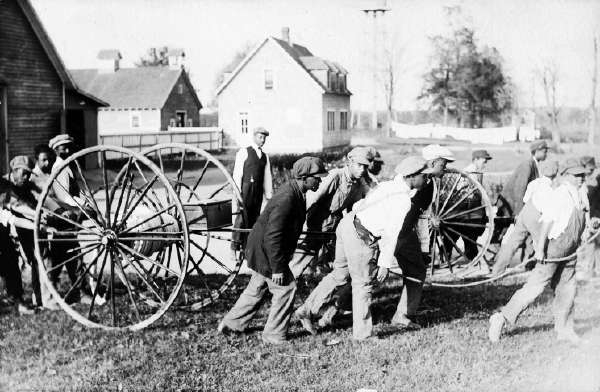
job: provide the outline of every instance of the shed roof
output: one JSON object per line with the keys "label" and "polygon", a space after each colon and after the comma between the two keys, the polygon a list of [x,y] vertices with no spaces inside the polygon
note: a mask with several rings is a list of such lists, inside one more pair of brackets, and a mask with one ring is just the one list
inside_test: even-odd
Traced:
{"label": "shed roof", "polygon": [[153,67],[122,68],[110,73],[100,72],[96,69],[90,69],[70,70],[71,74],[76,82],[86,91],[99,97],[108,102],[111,108],[130,109],[162,109],[180,76],[183,75],[185,81],[188,85],[199,108],[203,107],[196,94],[183,69],[173,69],[163,66]]}

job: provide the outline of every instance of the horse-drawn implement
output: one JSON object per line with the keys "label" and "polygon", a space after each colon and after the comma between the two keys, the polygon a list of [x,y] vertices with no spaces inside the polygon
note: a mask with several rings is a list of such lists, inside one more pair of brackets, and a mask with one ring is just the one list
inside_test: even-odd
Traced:
{"label": "horse-drawn implement", "polygon": [[[230,259],[230,246],[235,229],[232,224],[238,215],[245,216],[241,195],[227,169],[210,153],[189,145],[172,143],[157,145],[138,153],[120,147],[98,146],[79,151],[54,170],[37,206],[35,221],[35,249],[42,281],[59,305],[74,319],[87,326],[108,329],[142,329],[157,320],[172,306],[182,306],[196,310],[213,303],[231,287],[242,265],[242,258]],[[495,253],[490,244],[497,235],[497,222],[493,206],[483,186],[470,175],[449,169],[442,178],[435,180],[436,189],[430,215],[431,259],[430,280],[461,283],[475,266],[490,263]],[[52,208],[50,203],[59,193],[69,195],[60,208]],[[62,176],[70,176],[78,191],[64,189],[61,180]],[[84,163],[98,159],[100,170],[84,170]],[[313,253],[298,257],[316,257]],[[69,274],[60,274],[64,268]]]}

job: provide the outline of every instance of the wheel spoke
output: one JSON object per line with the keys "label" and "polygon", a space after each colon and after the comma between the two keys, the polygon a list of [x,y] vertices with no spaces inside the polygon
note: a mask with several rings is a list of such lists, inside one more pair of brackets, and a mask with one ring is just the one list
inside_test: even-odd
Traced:
{"label": "wheel spoke", "polygon": [[157,290],[161,290],[154,284],[156,286],[156,290],[155,289],[143,275],[138,269],[136,265],[128,259],[126,254],[125,254],[123,250],[118,247],[117,248],[117,249],[124,259],[127,258],[128,260],[128,265],[132,266],[132,267],[136,274],[137,274],[150,290],[156,297],[160,301],[161,305],[165,302],[160,296],[157,291],[155,291]]}
{"label": "wheel spoke", "polygon": [[[466,240],[471,243],[475,245],[480,248],[483,248],[483,245],[472,239],[464,234],[463,234],[458,231],[453,229],[452,227],[446,226],[447,229],[452,232],[459,235],[461,238],[462,236],[463,241]],[[489,249],[486,249],[487,251],[491,253],[496,254],[496,252]]]}
{"label": "wheel spoke", "polygon": [[442,192],[442,184],[441,179],[440,179],[436,177],[435,178],[431,180],[434,181],[437,186],[436,199],[435,208],[435,212],[437,215],[440,204],[439,206],[440,201],[440,196]]}
{"label": "wheel spoke", "polygon": [[431,257],[431,264],[430,268],[431,274],[433,277],[434,268],[435,264],[436,252],[437,247],[435,238],[436,238],[438,234],[437,229],[434,229],[434,243],[432,244]]}
{"label": "wheel spoke", "polygon": [[69,192],[60,181],[55,181],[55,183],[59,185],[63,190],[64,192],[68,194],[70,198],[75,204],[78,209],[85,215],[87,219],[91,221],[98,230],[102,230],[102,229],[96,220],[92,218],[76,199]]}
{"label": "wheel spoke", "polygon": [[477,188],[473,187],[465,194],[459,199],[459,201],[452,205],[447,211],[440,215],[442,217],[447,214],[454,210],[456,207],[460,205],[460,204],[477,190]]}
{"label": "wheel spoke", "polygon": [[119,242],[117,245],[119,247],[124,251],[141,259],[149,263],[167,271],[173,275],[179,278],[179,274],[173,270],[162,265],[151,259],[147,257],[135,250],[124,244]]}
{"label": "wheel spoke", "polygon": [[230,183],[226,182],[223,184],[208,197],[208,199],[211,199],[228,186],[229,184]]}
{"label": "wheel spoke", "polygon": [[90,188],[86,178],[85,177],[82,170],[78,160],[76,158],[74,161],[79,175],[82,180],[84,187],[87,192],[89,196],[90,204],[93,204],[92,208],[94,208],[96,215],[101,221],[100,223],[103,225],[106,225],[102,216],[102,214]]}
{"label": "wheel spoke", "polygon": [[103,273],[107,258],[108,254],[108,250],[104,247],[102,252],[99,252],[96,259],[96,261],[99,256],[103,251],[104,255],[101,267],[98,276],[95,289],[94,290],[87,318],[90,319],[92,315],[96,297],[97,297],[99,288],[102,284],[102,281]]}
{"label": "wheel spoke", "polygon": [[457,175],[456,179],[450,191],[445,199],[445,200],[442,206],[438,211],[438,214],[442,214],[442,213],[444,209],[451,197],[453,193],[457,186],[460,179],[460,175]]}
{"label": "wheel spoke", "polygon": [[40,242],[52,243],[55,242],[78,242],[76,243],[85,242],[98,242],[98,239],[86,238],[41,238],[37,240]]}
{"label": "wheel spoke", "polygon": [[62,262],[47,269],[47,273],[53,272],[54,270],[62,268],[64,266],[70,262],[79,258],[81,258],[87,254],[95,250],[102,245],[100,244],[95,244],[85,251],[73,256]]}
{"label": "wheel spoke", "polygon": [[180,191],[181,187],[180,183],[182,182],[184,169],[185,155],[186,157],[185,149],[183,149],[181,153],[181,160],[179,169],[176,176],[175,191],[178,195]]}
{"label": "wheel spoke", "polygon": [[116,271],[119,278],[125,286],[128,293],[128,295],[133,306],[137,321],[141,323],[141,318],[139,312],[136,301],[135,301],[132,290],[121,262],[117,256],[117,252],[113,249],[111,249],[112,256],[120,270]]}
{"label": "wheel spoke", "polygon": [[185,202],[188,203],[191,199],[193,194],[195,194],[197,188],[201,182],[202,179],[210,163],[211,162],[207,159],[205,164],[202,170],[198,179],[194,185],[192,189],[192,191],[188,197],[187,201]]}
{"label": "wheel spoke", "polygon": [[145,185],[143,190],[136,200],[124,216],[121,221],[121,223],[126,222],[126,221],[148,192],[150,188],[151,188],[158,178],[158,177],[159,176],[155,175],[152,180]]}
{"label": "wheel spoke", "polygon": [[177,204],[173,203],[150,216],[132,226],[127,228],[119,233],[120,235],[131,232],[134,229],[140,226],[149,221],[175,207],[176,205]]}
{"label": "wheel spoke", "polygon": [[441,233],[445,236],[446,236],[451,243],[452,245],[459,253],[465,260],[469,260],[465,254],[458,246],[455,240],[451,238],[452,237],[448,234],[444,232]]}
{"label": "wheel spoke", "polygon": [[489,227],[485,224],[475,223],[464,222],[460,221],[452,221],[442,220],[442,221],[445,225],[456,226],[470,227],[477,228],[485,228]]}
{"label": "wheel spoke", "polygon": [[190,244],[191,243],[204,252],[204,255],[208,256],[210,258],[230,274],[234,273],[233,272],[233,271],[220,261],[208,251],[209,250],[204,249],[194,242],[190,240]]}
{"label": "wheel spoke", "polygon": [[[118,217],[121,207],[123,200],[124,191],[129,178],[130,171],[131,167],[132,157],[130,156],[127,162],[127,167],[126,165],[125,173],[121,182],[121,178],[117,178],[117,186],[121,189],[115,211],[115,218],[113,224],[113,229],[115,229],[117,224]],[[114,200],[114,193],[113,198]],[[111,256],[112,258],[112,251]]]}
{"label": "wheel spoke", "polygon": [[94,258],[91,263],[88,264],[85,268],[83,272],[78,278],[76,281],[67,292],[64,298],[68,298],[69,296],[76,287],[80,285],[85,277],[85,275],[89,273],[89,271],[94,264],[95,264],[99,257],[102,253],[102,251],[101,250]]}
{"label": "wheel spoke", "polygon": [[110,259],[111,257],[110,270],[110,290],[112,317],[113,326],[116,326],[116,310],[115,303],[114,282],[114,266],[116,261],[114,258],[114,253],[110,252],[111,254]]}
{"label": "wheel spoke", "polygon": [[[141,169],[137,161],[134,161],[134,164],[141,178],[148,184],[148,180]],[[159,196],[157,194],[154,189],[151,189],[150,193],[153,195],[155,204],[162,207],[162,203]],[[162,173],[164,173],[164,170],[161,170]],[[167,193],[167,199],[168,197],[168,191]]]}
{"label": "wheel spoke", "polygon": [[484,205],[480,205],[480,206],[456,213],[449,216],[446,216],[446,214],[442,215],[441,219],[442,218],[446,220],[454,218],[471,213],[480,209],[484,209],[487,207]]}
{"label": "wheel spoke", "polygon": [[436,235],[436,240],[441,248],[441,253],[440,251],[441,256],[443,253],[443,257],[445,260],[451,273],[453,272],[453,270],[451,260],[451,255],[452,257],[451,251],[449,254],[445,246],[443,237],[437,237]]}
{"label": "wheel spoke", "polygon": [[106,197],[105,204],[106,208],[105,215],[105,219],[107,227],[111,227],[110,214],[110,207],[112,203],[109,193],[108,184],[108,176],[106,166],[106,152],[102,150],[101,154],[102,166],[103,176],[103,180],[105,191],[105,199]]}

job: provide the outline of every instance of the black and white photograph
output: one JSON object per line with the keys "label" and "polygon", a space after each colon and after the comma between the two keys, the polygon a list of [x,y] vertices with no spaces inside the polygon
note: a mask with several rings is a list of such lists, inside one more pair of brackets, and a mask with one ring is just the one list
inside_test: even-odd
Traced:
{"label": "black and white photograph", "polygon": [[600,392],[600,0],[0,0],[0,391],[217,391],[354,392],[421,391]]}

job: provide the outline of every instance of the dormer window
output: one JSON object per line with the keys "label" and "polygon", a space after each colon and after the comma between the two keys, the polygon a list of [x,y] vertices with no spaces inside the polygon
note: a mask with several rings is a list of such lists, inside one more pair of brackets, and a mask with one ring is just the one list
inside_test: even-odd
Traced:
{"label": "dormer window", "polygon": [[264,85],[266,90],[274,89],[273,88],[273,71],[271,70],[265,70],[264,73]]}
{"label": "dormer window", "polygon": [[336,90],[337,86],[337,74],[332,72],[329,72],[328,75],[328,89],[333,91]]}
{"label": "dormer window", "polygon": [[338,86],[340,91],[345,91],[346,89],[346,75],[339,75],[339,83],[338,81],[339,86]]}

